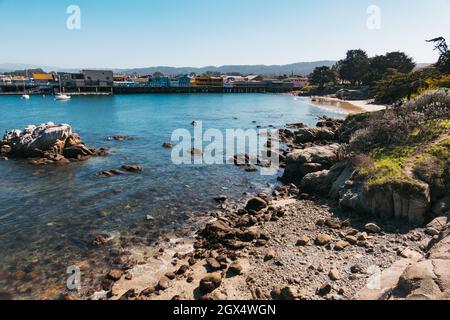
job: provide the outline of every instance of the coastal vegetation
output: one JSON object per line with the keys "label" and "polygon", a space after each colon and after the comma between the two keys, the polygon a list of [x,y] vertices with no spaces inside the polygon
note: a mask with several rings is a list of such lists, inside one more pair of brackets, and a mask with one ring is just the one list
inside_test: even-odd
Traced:
{"label": "coastal vegetation", "polygon": [[418,68],[411,57],[402,52],[389,52],[384,55],[369,57],[366,52],[360,49],[349,50],[345,58],[339,61],[332,67],[318,67],[309,75],[310,85],[304,88],[301,93],[314,95],[335,94],[336,96],[353,100],[372,99],[379,104],[392,104],[403,99],[409,100],[427,91],[450,87],[450,52],[444,38],[440,37],[427,41],[435,44],[435,48],[440,54],[439,60],[434,65]]}

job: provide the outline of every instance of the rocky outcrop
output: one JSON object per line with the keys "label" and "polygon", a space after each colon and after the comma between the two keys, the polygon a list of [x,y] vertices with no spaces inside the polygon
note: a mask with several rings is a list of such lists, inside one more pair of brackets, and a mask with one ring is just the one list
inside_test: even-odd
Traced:
{"label": "rocky outcrop", "polygon": [[343,161],[335,164],[329,170],[325,170],[308,174],[303,178],[300,184],[301,190],[306,192],[315,193],[325,196],[327,195],[334,199],[338,197],[340,191],[345,185],[347,181],[351,178],[355,171],[354,167],[353,167],[349,161]]}
{"label": "rocky outcrop", "polygon": [[329,169],[338,161],[338,153],[340,146],[337,144],[330,144],[332,145],[320,146],[315,146],[295,151],[289,154],[286,158],[286,168],[281,181],[288,183],[300,183],[303,178],[308,174],[324,170]]}
{"label": "rocky outcrop", "polygon": [[80,161],[85,160],[94,155],[106,155],[106,150],[102,149],[96,150],[85,145],[77,134],[73,133],[70,125],[64,124],[55,125],[54,123],[50,122],[38,126],[30,125],[23,130],[13,130],[6,133],[0,143],[3,156],[26,159],[32,159],[29,163],[36,164],[53,164],[51,163],[64,164],[76,160]]}
{"label": "rocky outcrop", "polygon": [[426,220],[430,204],[430,191],[428,185],[425,184],[415,185],[414,192],[410,192],[406,181],[405,185],[393,184],[388,184],[380,186],[366,186],[362,183],[359,183],[349,180],[340,192],[339,202],[341,206],[357,211],[366,213],[384,218],[392,218],[403,219],[415,224],[421,224]]}
{"label": "rocky outcrop", "polygon": [[[367,286],[356,295],[356,299],[361,300],[381,300],[396,299],[419,300],[446,300],[450,299],[450,222],[446,216],[447,222],[440,230],[440,235],[424,259],[421,254],[410,255],[403,259],[396,262],[390,267],[386,269],[379,274],[372,277]],[[437,222],[432,225],[441,225],[441,222]],[[437,218],[441,221],[443,218]]]}
{"label": "rocky outcrop", "polygon": [[334,131],[328,128],[302,128],[304,129],[299,129],[295,134],[295,142],[298,143],[305,143],[319,141],[332,141],[336,139],[336,135]]}

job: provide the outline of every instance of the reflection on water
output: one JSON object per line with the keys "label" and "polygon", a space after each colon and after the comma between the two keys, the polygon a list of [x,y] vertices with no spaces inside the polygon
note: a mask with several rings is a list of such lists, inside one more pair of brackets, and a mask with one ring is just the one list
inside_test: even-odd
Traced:
{"label": "reflection on water", "polygon": [[[56,123],[69,123],[88,145],[95,147],[108,147],[111,155],[104,158],[93,158],[86,162],[60,167],[35,167],[23,162],[11,161],[0,162],[0,298],[57,298],[65,284],[67,266],[82,262],[89,267],[83,273],[85,283],[95,283],[97,276],[106,270],[110,259],[119,249],[137,245],[151,245],[163,232],[179,232],[184,228],[189,216],[207,211],[216,205],[211,199],[218,194],[225,194],[238,199],[244,191],[263,190],[270,183],[276,183],[276,177],[264,177],[258,174],[245,173],[242,169],[227,165],[201,166],[174,166],[170,160],[171,151],[161,147],[162,142],[169,140],[173,130],[180,128],[191,129],[192,120],[203,121],[204,129],[249,128],[272,125],[281,126],[286,123],[303,122],[312,126],[324,111],[286,95],[212,95],[140,95],[105,97],[77,97],[63,103],[34,95],[28,102],[15,97],[0,97],[0,130],[22,128],[29,124],[36,124],[52,121]],[[99,178],[95,176],[96,172],[120,167],[124,163],[137,163],[146,168],[142,174]],[[98,234],[107,234],[113,238],[111,245],[98,247],[91,243]],[[133,136],[133,141],[105,141],[105,137],[118,134]],[[155,221],[146,221],[146,215],[154,216]]]}

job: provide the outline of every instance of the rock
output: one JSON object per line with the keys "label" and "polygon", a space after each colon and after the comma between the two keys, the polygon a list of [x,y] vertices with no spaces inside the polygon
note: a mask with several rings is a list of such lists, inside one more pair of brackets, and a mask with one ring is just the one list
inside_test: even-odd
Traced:
{"label": "rock", "polygon": [[65,142],[65,148],[69,148],[75,146],[83,144],[80,138],[77,134],[72,134],[68,136]]}
{"label": "rock", "polygon": [[240,275],[242,273],[243,269],[243,268],[239,262],[235,261],[230,265],[228,270],[231,274],[236,275]]}
{"label": "rock", "polygon": [[337,251],[341,251],[348,247],[350,244],[346,241],[341,241],[343,240],[339,241],[338,241],[334,247],[335,250]]}
{"label": "rock", "polygon": [[211,271],[216,271],[221,270],[221,264],[214,258],[207,258],[206,261],[207,265]]}
{"label": "rock", "polygon": [[164,276],[164,277],[161,278],[155,288],[156,290],[160,291],[164,291],[168,289],[170,285],[170,282],[168,278]]}
{"label": "rock", "polygon": [[216,289],[221,285],[222,281],[222,275],[219,273],[212,273],[201,279],[199,289],[201,293],[206,294],[210,293]]}
{"label": "rock", "polygon": [[297,291],[294,287],[290,286],[281,286],[281,285],[273,288],[270,294],[273,300],[295,300],[297,295]]}
{"label": "rock", "polygon": [[176,274],[172,272],[167,272],[165,275],[166,278],[170,280],[174,280],[176,278]]}
{"label": "rock", "polygon": [[310,238],[308,236],[304,235],[302,236],[298,239],[298,240],[296,244],[296,246],[305,246],[309,245],[310,241]]}
{"label": "rock", "polygon": [[364,272],[364,268],[359,264],[354,264],[356,265],[351,266],[350,270],[353,274],[362,273]]}
{"label": "rock", "polygon": [[260,234],[259,231],[258,227],[251,227],[240,233],[239,232],[238,237],[243,241],[250,242],[256,239],[258,239]]}
{"label": "rock", "polygon": [[423,257],[419,252],[414,251],[410,249],[404,249],[400,254],[401,257],[406,258],[407,258],[414,261],[418,261],[424,258]]}
{"label": "rock", "polygon": [[318,234],[315,240],[315,244],[320,246],[324,246],[330,243],[332,239],[330,238],[332,237],[326,234]]}
{"label": "rock", "polygon": [[72,293],[67,293],[68,294],[64,295],[64,298],[62,298],[66,301],[76,301],[80,300],[78,296],[76,294]]}
{"label": "rock", "polygon": [[[438,234],[444,229],[448,222],[449,222],[448,217],[444,216],[436,218],[432,221],[426,226],[427,230],[429,229],[433,229],[437,231],[438,233]],[[435,235],[434,233],[433,236]]]}
{"label": "rock", "polygon": [[46,124],[42,124],[38,126],[30,125],[22,131],[18,130],[13,130],[5,134],[3,138],[4,142],[12,147],[11,153],[21,157],[34,157],[38,154],[42,154],[43,151],[49,151],[55,148],[60,150],[53,150],[58,154],[64,147],[66,139],[72,134],[72,130],[70,126],[66,124],[54,125],[56,124],[50,122]]}
{"label": "rock", "polygon": [[231,238],[231,236],[234,236],[235,232],[231,227],[224,222],[220,220],[215,221],[207,224],[205,228],[201,231],[200,235],[206,238],[211,240],[216,239]]}
{"label": "rock", "polygon": [[8,145],[2,145],[1,148],[1,153],[2,155],[6,155],[10,153],[12,151],[12,147]]}
{"label": "rock", "polygon": [[219,195],[217,196],[213,199],[217,202],[223,202],[227,201],[228,197],[225,195]]}
{"label": "rock", "polygon": [[156,290],[152,287],[148,287],[150,288],[147,288],[142,291],[141,290],[140,296],[143,296],[148,297],[152,295],[155,291]]}
{"label": "rock", "polygon": [[[310,173],[321,171],[328,169],[338,160],[337,154],[340,147],[337,143],[332,145],[322,146],[317,146],[299,150],[295,150],[286,157],[286,168],[283,176],[282,181],[286,183],[300,183],[305,176]],[[324,179],[326,172],[318,176],[320,179]]]}
{"label": "rock", "polygon": [[329,277],[332,281],[336,281],[340,279],[340,275],[339,272],[336,268],[332,268],[329,273],[328,275]]}
{"label": "rock", "polygon": [[273,250],[269,250],[266,254],[264,258],[264,261],[268,261],[273,260],[276,256],[276,252]]}
{"label": "rock", "polygon": [[365,225],[365,229],[370,232],[373,233],[378,234],[376,233],[381,233],[381,229],[377,224],[373,223],[369,223]]}
{"label": "rock", "polygon": [[129,172],[136,173],[143,172],[143,167],[138,165],[131,165],[125,164],[121,166],[122,169]]}
{"label": "rock", "polygon": [[325,225],[330,228],[333,229],[337,230],[341,229],[341,222],[337,219],[333,218],[329,218],[325,220]]}
{"label": "rock", "polygon": [[358,240],[355,236],[348,235],[345,237],[345,241],[346,241],[351,244],[353,245],[357,244]]}
{"label": "rock", "polygon": [[120,280],[123,274],[123,272],[121,270],[117,269],[113,269],[108,273],[107,278],[113,281],[117,281]]}
{"label": "rock", "polygon": [[322,297],[325,296],[331,292],[332,288],[332,286],[328,283],[324,283],[321,287],[317,289],[317,294]]}
{"label": "rock", "polygon": [[177,272],[177,275],[182,275],[186,273],[189,269],[189,266],[187,265],[183,265],[177,270],[176,274]]}
{"label": "rock", "polygon": [[426,234],[432,236],[432,237],[437,236],[441,233],[440,232],[434,228],[430,227],[427,227],[425,231]]}
{"label": "rock", "polygon": [[66,158],[71,159],[82,159],[86,157],[89,157],[93,155],[95,151],[89,148],[82,144],[78,144],[80,145],[75,145],[64,149],[63,154]]}
{"label": "rock", "polygon": [[396,218],[399,219],[404,219],[413,224],[422,224],[425,220],[428,213],[430,202],[430,188],[426,183],[403,181],[400,183],[387,183],[381,186],[366,187],[365,182],[356,182],[349,180],[346,184],[346,188],[339,193],[339,204],[343,207],[351,209],[357,212],[380,217],[384,219]]}
{"label": "rock", "polygon": [[136,290],[134,289],[130,289],[120,297],[119,300],[128,300],[136,297],[137,295]]}
{"label": "rock", "polygon": [[164,147],[162,148],[166,148],[169,149],[173,148],[173,144],[170,142],[164,142],[162,146]]}
{"label": "rock", "polygon": [[336,136],[334,132],[326,128],[320,128],[318,129],[314,128],[304,128],[300,129],[296,132],[295,143],[301,144],[304,143],[317,141],[322,140],[330,141],[335,140]]}
{"label": "rock", "polygon": [[191,256],[188,260],[189,265],[192,266],[196,264],[197,262],[198,261],[194,258],[192,257]]}
{"label": "rock", "polygon": [[255,197],[247,202],[247,204],[245,208],[247,211],[252,210],[258,212],[268,207],[268,205],[266,201],[258,197]]}

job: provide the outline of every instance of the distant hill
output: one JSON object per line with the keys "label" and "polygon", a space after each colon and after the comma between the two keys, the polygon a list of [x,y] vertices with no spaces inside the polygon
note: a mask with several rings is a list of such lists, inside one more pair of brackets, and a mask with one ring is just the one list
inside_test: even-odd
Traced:
{"label": "distant hill", "polygon": [[[298,75],[307,75],[311,73],[315,67],[322,66],[330,66],[334,65],[336,61],[325,60],[321,61],[309,62],[304,62],[282,65],[226,65],[218,67],[214,66],[198,67],[174,67],[164,66],[137,68],[125,69],[111,69],[116,73],[123,73],[128,74],[137,73],[141,75],[147,75],[152,74],[158,71],[168,75],[175,75],[195,73],[200,74],[208,72],[228,74],[233,73],[239,73],[244,75],[255,74],[267,76],[272,76],[289,75],[293,74]],[[21,64],[0,64],[0,72],[11,72],[17,70],[22,70],[41,69],[47,72],[55,71],[56,72],[77,72],[82,68],[65,68],[50,66],[44,66]],[[430,63],[418,63],[416,68],[422,68],[431,64]]]}
{"label": "distant hill", "polygon": [[[283,65],[226,65],[218,67],[214,66],[208,66],[199,68],[193,67],[175,67],[163,66],[127,69],[112,69],[116,73],[123,73],[128,74],[137,73],[143,75],[152,74],[158,71],[168,75],[174,75],[194,73],[200,74],[208,72],[227,73],[240,73],[245,75],[252,74],[256,74],[268,76],[291,75],[291,74],[300,75],[306,75],[312,72],[315,67],[320,66],[332,66],[336,61],[317,61],[315,62],[305,62]],[[42,69],[47,72],[53,71],[60,72],[78,72],[80,69],[72,68],[63,68],[51,66],[44,66],[21,64],[0,64],[0,72],[9,72],[17,70],[34,69]]]}
{"label": "distant hill", "polygon": [[46,72],[52,72],[50,71],[61,72],[78,72],[79,70],[80,69],[72,68],[64,68],[52,66],[44,66],[27,64],[7,63],[2,63],[4,64],[0,64],[0,72],[4,73],[5,72],[12,72],[18,70],[32,70],[41,69]]}
{"label": "distant hill", "polygon": [[218,67],[214,66],[208,66],[199,68],[191,67],[174,67],[162,66],[142,68],[126,69],[118,69],[113,71],[117,73],[124,73],[129,74],[133,73],[144,74],[152,74],[158,71],[168,75],[173,75],[195,73],[200,74],[208,72],[227,73],[238,73],[246,75],[251,74],[255,74],[269,76],[289,75],[293,74],[298,75],[306,75],[312,72],[315,67],[320,66],[332,66],[336,61],[327,61],[305,62],[283,65],[226,65]]}

